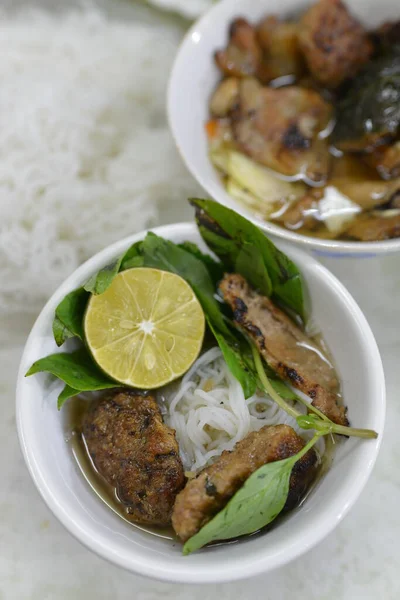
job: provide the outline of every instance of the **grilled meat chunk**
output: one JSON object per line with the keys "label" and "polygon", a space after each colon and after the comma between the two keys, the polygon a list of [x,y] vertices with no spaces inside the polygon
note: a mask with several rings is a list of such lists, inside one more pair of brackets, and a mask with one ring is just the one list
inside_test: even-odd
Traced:
{"label": "grilled meat chunk", "polygon": [[[177,497],[172,516],[172,523],[175,531],[182,541],[186,541],[196,533],[224,507],[231,498],[240,488],[252,473],[265,464],[292,456],[303,448],[304,442],[289,425],[277,425],[275,426],[265,426],[257,432],[250,433],[241,441],[237,443],[233,451],[224,451],[214,464],[202,470],[196,478],[189,481],[184,489]],[[312,448],[307,454],[296,463],[291,476],[289,496],[285,508],[287,510],[294,507],[304,494],[316,473],[317,455]]]}
{"label": "grilled meat chunk", "polygon": [[319,188],[311,190],[298,200],[289,204],[288,208],[283,212],[279,210],[277,216],[272,215],[270,219],[282,224],[287,228],[296,230],[300,227],[306,227],[311,230],[317,229],[319,227],[318,214],[318,201],[323,195],[323,191]]}
{"label": "grilled meat chunk", "polygon": [[304,70],[304,60],[299,47],[298,38],[298,25],[295,23],[283,22],[274,16],[269,16],[261,21],[257,28],[257,36],[261,47],[263,51],[263,60],[257,73],[258,78],[265,84],[277,78],[290,75],[297,78],[301,76]]}
{"label": "grilled meat chunk", "polygon": [[226,274],[219,286],[225,300],[233,310],[235,323],[253,339],[266,362],[280,377],[312,398],[312,404],[337,424],[347,425],[346,410],[344,406],[339,406],[337,393],[338,383],[334,370],[323,357],[320,350],[295,324],[286,314],[272,303],[270,299],[253,290],[242,276],[237,274]]}
{"label": "grilled meat chunk", "polygon": [[218,86],[212,96],[210,102],[210,111],[212,115],[219,118],[223,117],[227,117],[237,101],[239,86],[239,79],[232,77],[227,77]]}
{"label": "grilled meat chunk", "polygon": [[309,8],[300,21],[299,36],[299,43],[311,73],[320,83],[329,88],[336,88],[345,80],[354,76],[361,66],[367,62],[373,51],[373,47],[364,28],[349,12],[341,0],[321,0]]}
{"label": "grilled meat chunk", "polygon": [[390,239],[400,237],[400,214],[397,208],[396,211],[392,216],[379,216],[365,215],[364,219],[359,219],[350,226],[344,233],[345,237],[361,241],[377,241]]}
{"label": "grilled meat chunk", "polygon": [[261,49],[259,45],[254,27],[247,22],[244,18],[237,18],[232,22],[229,33],[229,41],[226,50],[220,50],[215,53],[215,62],[224,75],[238,77],[242,77],[252,75],[256,73],[259,67],[262,55]]}
{"label": "grilled meat chunk", "polygon": [[160,412],[154,397],[150,395],[144,396],[132,391],[117,391],[94,403],[90,408],[84,420],[82,431],[89,453],[97,470],[109,484],[115,487],[119,499],[126,507],[126,517],[135,522],[157,525],[165,525],[170,522],[173,505],[177,494],[185,484],[184,472],[174,431],[163,424]]}
{"label": "grilled meat chunk", "polygon": [[400,142],[398,141],[388,146],[379,146],[370,153],[367,154],[363,157],[366,163],[377,169],[378,172],[381,177],[386,180],[400,177]]}
{"label": "grilled meat chunk", "polygon": [[326,128],[331,118],[331,106],[315,91],[293,86],[276,89],[261,86],[254,78],[240,80],[238,101],[232,113],[232,128],[235,139],[241,150],[253,159],[274,170],[289,176],[295,176],[302,173],[313,183],[322,183],[326,180],[330,158],[327,140],[319,137],[320,132]]}
{"label": "grilled meat chunk", "polygon": [[398,208],[397,203],[400,198],[400,178],[389,181],[378,179],[372,179],[364,178],[363,180],[347,177],[349,178],[336,178],[331,180],[331,184],[335,187],[343,194],[359,205],[364,212],[375,208],[379,208],[383,210],[386,208]]}

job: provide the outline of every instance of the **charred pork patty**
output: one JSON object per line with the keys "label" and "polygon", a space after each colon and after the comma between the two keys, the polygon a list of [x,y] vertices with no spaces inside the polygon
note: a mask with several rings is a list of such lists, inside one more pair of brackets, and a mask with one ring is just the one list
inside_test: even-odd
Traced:
{"label": "charred pork patty", "polygon": [[117,391],[94,403],[90,408],[84,420],[82,431],[89,453],[96,468],[108,483],[115,487],[119,500],[126,506],[126,517],[135,522],[157,525],[165,525],[170,522],[173,505],[177,494],[182,488],[185,482],[184,472],[174,431],[164,424],[157,403],[152,395],[141,395],[132,391]]}
{"label": "charred pork patty", "polygon": [[[224,451],[218,459],[210,466],[203,469],[197,477],[188,482],[186,486],[177,497],[172,516],[172,523],[175,531],[182,541],[186,541],[196,533],[221,510],[245,482],[251,474],[263,465],[275,461],[285,459],[298,453],[304,446],[304,442],[289,425],[278,425],[274,426],[264,426],[261,430],[249,434],[237,444],[232,452]],[[315,475],[317,464],[317,457],[316,452],[312,449],[296,463],[291,476],[289,496],[285,508],[293,508],[301,498]]]}
{"label": "charred pork patty", "polygon": [[265,361],[280,377],[308,395],[312,400],[312,404],[337,424],[347,425],[346,408],[338,404],[338,382],[334,370],[317,347],[283,311],[273,304],[270,299],[253,290],[242,276],[237,274],[226,274],[220,285],[220,290],[225,300],[233,310],[235,322],[245,333],[253,339]]}

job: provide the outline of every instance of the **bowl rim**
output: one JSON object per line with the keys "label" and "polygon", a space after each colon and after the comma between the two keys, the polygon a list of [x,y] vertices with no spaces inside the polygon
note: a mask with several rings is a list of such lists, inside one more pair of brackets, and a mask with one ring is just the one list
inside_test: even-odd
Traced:
{"label": "bowl rim", "polygon": [[[181,79],[178,74],[184,61],[185,56],[188,51],[202,35],[203,31],[212,26],[216,19],[223,18],[227,7],[238,5],[236,0],[220,0],[194,22],[183,38],[177,50],[169,78],[167,90],[167,116],[170,130],[181,158],[192,175],[207,193],[214,199],[223,205],[234,210],[252,222],[269,235],[285,240],[312,250],[318,255],[335,257],[339,255],[351,257],[361,256],[366,258],[378,255],[400,252],[400,238],[371,242],[363,242],[321,239],[299,234],[262,219],[229,196],[221,185],[209,179],[197,165],[189,159],[182,147],[178,123],[179,117],[175,118],[175,111],[174,94],[175,88],[179,88]],[[240,5],[237,10],[240,14]]]}
{"label": "bowl rim", "polygon": [[[163,568],[161,558],[157,564],[146,559],[142,560],[138,552],[121,554],[115,551],[99,537],[95,538],[76,522],[63,505],[62,498],[46,482],[46,472],[30,453],[29,446],[29,428],[24,409],[24,394],[22,388],[26,365],[26,357],[34,345],[40,325],[49,319],[55,301],[75,287],[84,273],[101,267],[132,244],[143,238],[147,230],[137,234],[131,235],[110,245],[90,258],[74,271],[54,292],[41,311],[32,328],[23,351],[17,378],[16,401],[16,416],[18,436],[23,456],[33,481],[44,501],[53,514],[78,541],[102,558],[127,570],[145,576],[172,583],[222,583],[250,577],[284,565],[303,554],[324,539],[344,517],[358,499],[372,471],[381,445],[384,429],[386,401],[384,372],[378,347],[373,334],[364,315],[354,299],[340,281],[314,258],[303,251],[295,251],[303,264],[307,262],[320,272],[320,277],[328,279],[333,293],[341,296],[343,302],[362,328],[369,354],[375,364],[374,375],[374,383],[376,402],[373,426],[381,433],[376,440],[370,440],[359,460],[364,466],[355,473],[353,479],[346,487],[346,498],[328,520],[325,514],[321,516],[319,526],[308,532],[306,539],[290,545],[283,556],[278,554],[268,557],[267,565],[265,556],[261,553],[257,560],[252,559],[251,565],[244,560],[233,569],[231,563],[219,563],[215,566],[194,565],[188,562],[184,569],[171,571],[167,565]],[[196,228],[195,223],[178,223],[150,229],[161,236],[188,235]],[[293,246],[286,244],[287,248],[293,250]],[[280,248],[286,245],[279,242]]]}

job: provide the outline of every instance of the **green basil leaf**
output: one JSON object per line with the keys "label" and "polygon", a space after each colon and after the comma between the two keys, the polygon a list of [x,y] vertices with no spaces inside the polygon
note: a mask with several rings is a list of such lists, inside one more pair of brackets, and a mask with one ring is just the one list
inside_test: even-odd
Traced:
{"label": "green basil leaf", "polygon": [[82,348],[72,353],[58,353],[43,358],[35,362],[25,375],[29,376],[39,372],[47,372],[62,380],[71,388],[81,391],[92,391],[118,387],[119,384],[109,379],[96,365],[86,348]]}
{"label": "green basil leaf", "polygon": [[207,269],[215,285],[221,280],[224,274],[224,267],[221,262],[218,262],[211,256],[202,252],[201,251],[196,244],[187,241],[177,245],[181,248],[190,253],[197,258],[203,262]]}
{"label": "green basil leaf", "polygon": [[[246,399],[254,395],[257,389],[263,387],[259,381],[250,346],[246,339],[237,331],[238,340],[233,341],[231,337],[228,341],[223,335],[216,331],[211,322],[207,320],[208,325],[216,340],[221,350],[228,367],[231,372],[241,385]],[[297,396],[282,380],[278,379],[276,373],[269,367],[265,363],[265,368],[272,386],[282,398],[289,400],[296,400]]]}
{"label": "green basil leaf", "polygon": [[142,250],[143,242],[139,241],[132,245],[124,254],[92,276],[87,282],[83,288],[88,292],[97,295],[104,293],[108,288],[119,271],[131,268],[144,266],[144,260],[142,256]]}
{"label": "green basil leaf", "polygon": [[99,295],[103,293],[108,289],[116,275],[117,275],[120,269],[123,257],[119,257],[114,261],[110,264],[105,267],[91,277],[84,286],[84,289],[94,295]]}
{"label": "green basil leaf", "polygon": [[131,268],[135,268],[144,266],[144,260],[142,254],[143,241],[140,241],[133,244],[126,252],[122,258],[120,270],[125,270]]}
{"label": "green basil leaf", "polygon": [[89,296],[89,293],[82,288],[80,288],[69,293],[60,303],[57,307],[55,313],[55,318],[53,322],[53,334],[57,345],[60,346],[70,337],[78,337],[83,340],[83,318]]}
{"label": "green basil leaf", "polygon": [[[253,245],[252,256],[259,254],[262,260],[258,262],[257,269],[253,271],[250,261],[243,258],[239,261],[240,272],[249,282],[252,286],[257,288],[264,294],[268,296],[273,295],[298,314],[304,319],[304,304],[302,284],[300,273],[296,265],[283,253],[253,224],[233,211],[211,200],[191,199],[191,204],[196,208],[196,220],[201,234],[204,240],[210,248],[220,259],[228,269],[235,270],[237,266],[237,259],[245,244]],[[249,254],[249,248],[245,251]],[[270,280],[271,286],[267,285]]]}
{"label": "green basil leaf", "polygon": [[178,274],[189,283],[200,302],[205,313],[209,320],[218,331],[228,338],[233,337],[227,326],[215,296],[215,287],[211,278],[203,262],[191,253],[178,246],[172,242],[164,239],[151,232],[147,234],[143,244],[143,249],[144,265],[147,267],[152,267]]}
{"label": "green basil leaf", "polygon": [[139,268],[144,266],[144,257],[140,256],[134,256],[136,257],[132,257],[129,261],[124,262],[123,268],[121,267],[120,271],[125,270],[132,268]]}
{"label": "green basil leaf", "polygon": [[75,336],[62,322],[58,317],[54,317],[52,328],[54,338],[56,342],[57,346],[61,346],[66,340]]}
{"label": "green basil leaf", "polygon": [[80,393],[80,391],[73,388],[67,385],[65,385],[65,386],[61,392],[58,397],[58,401],[57,406],[59,411],[60,410],[65,402],[67,400],[72,397],[74,397]]}
{"label": "green basil leaf", "polygon": [[231,372],[241,385],[246,399],[252,396],[256,392],[257,384],[257,379],[252,370],[248,367],[244,361],[239,347],[228,341],[213,327],[211,322],[207,320],[210,329],[218,343],[228,367]]}
{"label": "green basil leaf", "polygon": [[261,254],[253,243],[244,242],[237,256],[235,263],[235,271],[245,276],[248,281],[256,282],[254,285],[264,293],[269,296],[273,293],[273,286]]}
{"label": "green basil leaf", "polygon": [[189,539],[184,546],[182,553],[186,555],[198,549],[211,542],[234,538],[255,532],[264,527],[274,520],[284,508],[288,496],[291,471],[296,460],[295,456],[280,461],[272,462],[262,466],[249,477],[244,484],[223,509],[196,534]]}

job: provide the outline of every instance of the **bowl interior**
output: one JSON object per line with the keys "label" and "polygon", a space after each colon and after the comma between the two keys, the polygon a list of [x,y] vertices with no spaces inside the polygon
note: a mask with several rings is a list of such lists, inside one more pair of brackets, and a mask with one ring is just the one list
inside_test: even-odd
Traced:
{"label": "bowl interior", "polygon": [[[170,79],[168,97],[168,112],[170,124],[178,148],[189,170],[212,198],[242,214],[270,234],[307,246],[317,248],[328,248],[334,252],[375,253],[396,251],[400,250],[400,240],[391,240],[380,242],[347,242],[335,240],[322,240],[301,235],[260,219],[251,211],[233,199],[226,191],[208,156],[207,142],[204,125],[209,117],[208,105],[211,94],[220,78],[220,74],[213,61],[214,52],[226,44],[229,25],[234,17],[243,16],[253,23],[269,13],[285,18],[299,14],[307,6],[313,3],[313,0],[230,0],[222,0],[194,25],[186,36],[177,55]],[[383,0],[378,3],[374,0],[350,0],[345,3],[369,28],[385,21],[399,18],[398,3],[393,0]]]}
{"label": "bowl interior", "polygon": [[[19,434],[24,455],[33,478],[46,503],[71,533],[93,550],[117,564],[139,573],[166,580],[186,582],[210,582],[230,580],[251,575],[277,566],[300,554],[325,536],[340,520],[358,496],[373,466],[381,439],[367,442],[349,439],[338,449],[331,469],[309,496],[306,502],[267,534],[250,537],[238,543],[210,548],[188,557],[182,557],[180,545],[132,527],[111,511],[93,492],[77,467],[69,444],[65,411],[57,412],[56,401],[60,386],[43,374],[24,379],[24,374],[35,359],[56,351],[51,328],[54,309],[64,295],[85,282],[90,275],[119,255],[132,243],[144,236],[137,235],[111,246],[84,264],[60,287],[42,311],[30,335],[22,358],[17,387],[17,414]],[[384,378],[378,350],[370,329],[358,306],[338,281],[316,261],[301,251],[279,244],[298,263],[309,290],[313,317],[320,328],[337,365],[351,421],[358,426],[374,428],[382,435],[384,420]],[[206,250],[194,225],[183,224],[158,228],[158,234],[177,242],[188,240],[196,243]]]}

